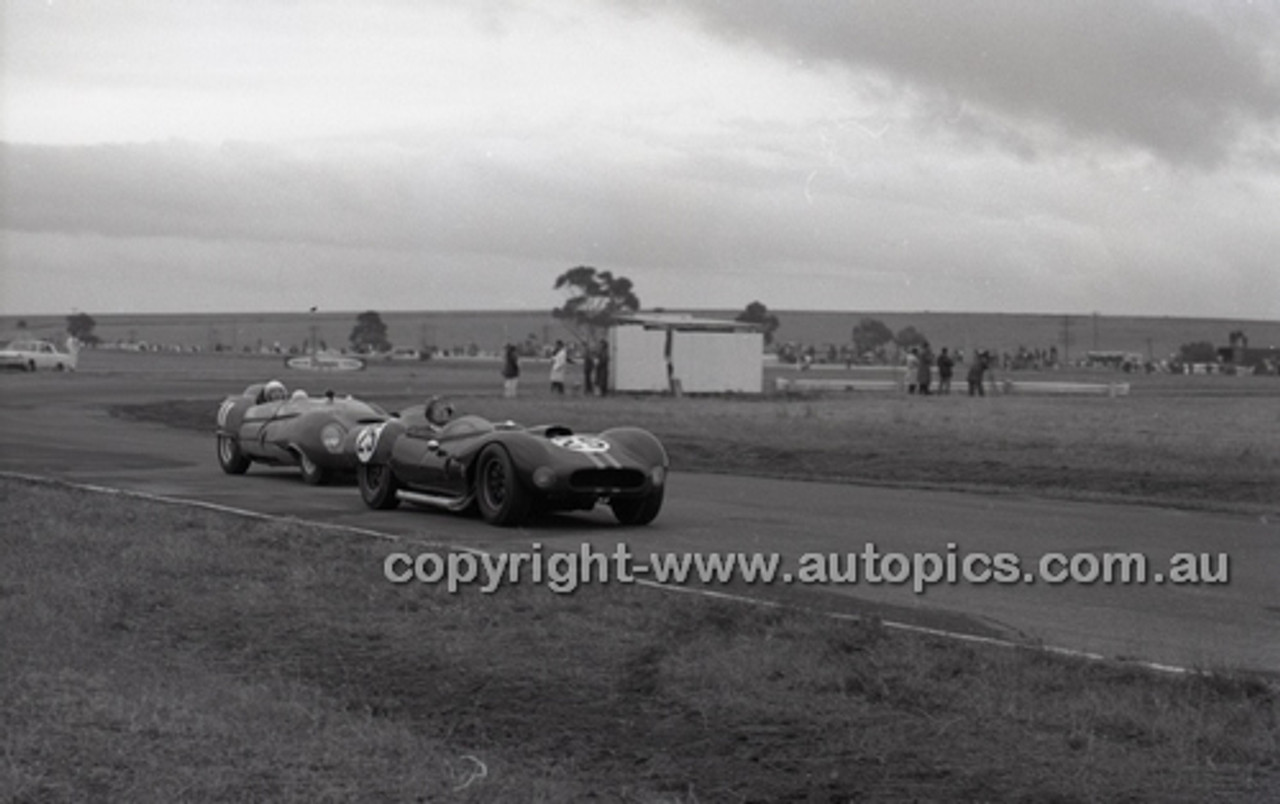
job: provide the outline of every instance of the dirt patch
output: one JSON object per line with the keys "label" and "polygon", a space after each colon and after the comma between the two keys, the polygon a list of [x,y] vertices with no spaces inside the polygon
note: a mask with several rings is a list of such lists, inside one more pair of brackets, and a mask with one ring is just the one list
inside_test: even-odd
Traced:
{"label": "dirt patch", "polygon": [[107,407],[108,414],[121,420],[162,424],[181,429],[212,433],[217,428],[217,413],[220,400],[201,399],[199,400],[168,400],[138,404],[114,404]]}

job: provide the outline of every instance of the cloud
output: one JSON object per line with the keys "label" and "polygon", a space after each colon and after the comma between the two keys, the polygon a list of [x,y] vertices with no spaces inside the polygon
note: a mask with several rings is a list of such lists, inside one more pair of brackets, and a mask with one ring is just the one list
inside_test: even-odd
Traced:
{"label": "cloud", "polygon": [[[862,0],[855,2],[778,3],[771,0],[684,0],[683,5],[718,36],[756,42],[807,62],[833,63],[907,83],[930,96],[926,112],[958,119],[966,112],[990,115],[1016,129],[1027,124],[1046,123],[1070,137],[1145,149],[1173,163],[1218,164],[1252,126],[1274,123],[1280,113],[1277,39],[1280,35],[1280,11],[1273,5],[1251,9],[1232,4],[1088,0],[954,0]],[[990,133],[1004,128],[997,121],[971,124]]]}
{"label": "cloud", "polygon": [[0,304],[48,306],[80,276],[92,276],[92,294],[155,309],[181,309],[193,303],[294,309],[299,288],[314,288],[322,306],[521,306],[548,294],[552,276],[584,263],[633,277],[647,305],[739,306],[756,297],[773,307],[913,308],[1277,314],[1273,264],[1280,232],[1264,215],[1276,209],[1276,7],[1081,2],[671,2],[662,7],[628,2],[302,4],[280,1],[190,6],[159,3],[23,5],[4,48],[6,120],[0,151],[0,246],[7,269]]}
{"label": "cloud", "polygon": [[[873,139],[856,127],[826,132],[827,153],[811,153],[783,134],[739,142],[713,152],[657,146],[647,150],[553,149],[489,137],[464,143],[331,144],[301,151],[260,144],[210,146],[179,142],[109,146],[0,146],[6,182],[1,213],[10,243],[8,261],[45,265],[47,271],[145,271],[171,276],[185,264],[219,277],[267,306],[289,306],[290,287],[350,287],[351,304],[388,305],[388,277],[398,277],[436,302],[473,307],[537,297],[556,273],[578,263],[607,268],[635,278],[646,304],[720,306],[739,294],[761,298],[772,307],[838,306],[921,309],[1102,310],[1111,312],[1230,311],[1279,312],[1257,290],[1268,287],[1270,256],[1280,249],[1280,233],[1261,217],[1280,192],[1275,179],[1181,171],[1148,158],[1063,169],[1056,161],[994,160],[982,153],[916,152],[913,139]],[[84,257],[71,257],[72,242],[84,243]],[[486,283],[441,279],[487,277]],[[362,270],[378,282],[360,282]]]}

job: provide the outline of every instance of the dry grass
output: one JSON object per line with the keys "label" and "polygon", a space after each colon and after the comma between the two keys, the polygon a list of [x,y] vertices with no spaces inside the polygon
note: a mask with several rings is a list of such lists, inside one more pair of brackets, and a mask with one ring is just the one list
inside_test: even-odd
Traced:
{"label": "dry grass", "polygon": [[1253,677],[1176,677],[1034,653],[964,645],[781,609],[766,609],[629,587],[593,587],[562,597],[531,586],[455,596],[421,584],[395,588],[380,577],[389,544],[336,532],[11,481],[0,481],[0,627],[5,649],[0,674],[0,797],[17,801],[218,801],[427,800],[496,801],[1123,800],[1146,801],[1271,800],[1280,789],[1280,700],[1273,682]]}

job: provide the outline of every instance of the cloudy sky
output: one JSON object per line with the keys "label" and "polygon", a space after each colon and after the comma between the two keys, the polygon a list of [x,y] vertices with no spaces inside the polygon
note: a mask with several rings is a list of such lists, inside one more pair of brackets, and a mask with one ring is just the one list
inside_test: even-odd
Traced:
{"label": "cloudy sky", "polygon": [[559,303],[554,277],[581,263],[632,277],[644,306],[741,308],[756,298],[774,309],[1051,312],[1280,318],[1280,2],[1235,0],[811,0],[7,0],[0,14],[0,313],[165,311],[543,308]]}

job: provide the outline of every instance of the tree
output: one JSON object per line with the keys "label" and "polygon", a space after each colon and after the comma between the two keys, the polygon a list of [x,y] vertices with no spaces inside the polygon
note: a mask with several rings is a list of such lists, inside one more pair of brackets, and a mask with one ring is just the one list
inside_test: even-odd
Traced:
{"label": "tree", "polygon": [[774,332],[778,329],[780,322],[776,315],[769,313],[766,305],[758,301],[754,301],[747,306],[743,312],[737,315],[736,321],[759,325],[764,335],[764,342],[766,346],[772,344]]}
{"label": "tree", "polygon": [[600,337],[602,329],[606,328],[619,314],[638,311],[641,303],[633,290],[631,280],[621,276],[615,277],[610,271],[600,271],[590,266],[578,266],[563,273],[555,280],[554,289],[563,291],[568,295],[563,305],[552,310],[553,316],[564,323],[580,341],[592,343]]}
{"label": "tree", "polygon": [[927,343],[927,338],[912,326],[907,326],[900,330],[894,338],[899,347],[904,348],[916,347],[921,346]]}
{"label": "tree", "polygon": [[96,326],[96,322],[89,314],[81,312],[66,317],[66,328],[68,333],[79,341],[86,344],[94,344],[99,340],[93,331]]}
{"label": "tree", "polygon": [[894,334],[888,326],[878,319],[864,318],[853,328],[851,337],[855,347],[856,353],[859,357],[875,351],[894,340]]}
{"label": "tree", "polygon": [[387,327],[377,312],[371,310],[358,314],[357,321],[350,335],[349,340],[354,350],[359,353],[382,352],[391,350],[391,344],[387,337]]}

